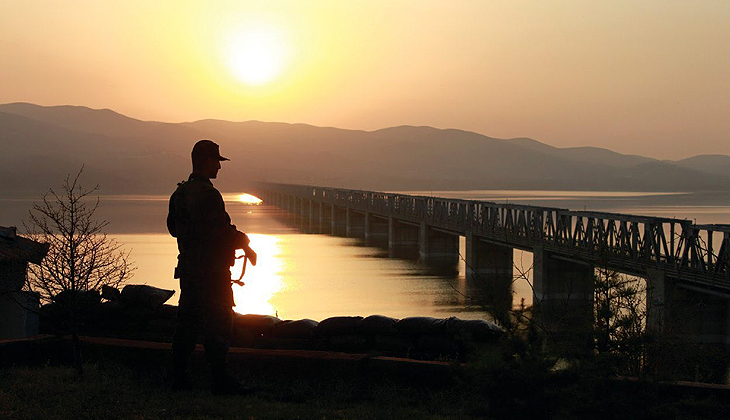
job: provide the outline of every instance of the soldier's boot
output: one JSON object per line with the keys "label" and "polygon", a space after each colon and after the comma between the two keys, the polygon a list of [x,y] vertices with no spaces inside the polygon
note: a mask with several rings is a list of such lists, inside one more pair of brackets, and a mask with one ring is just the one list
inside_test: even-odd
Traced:
{"label": "soldier's boot", "polygon": [[171,386],[173,390],[179,391],[192,389],[192,385],[188,377],[187,366],[188,368],[188,361],[192,352],[187,344],[188,343],[173,343],[173,355],[172,378],[172,382]]}
{"label": "soldier's boot", "polygon": [[246,395],[250,394],[254,391],[227,373],[226,365],[225,362],[216,361],[210,363],[211,373],[211,393],[214,395]]}

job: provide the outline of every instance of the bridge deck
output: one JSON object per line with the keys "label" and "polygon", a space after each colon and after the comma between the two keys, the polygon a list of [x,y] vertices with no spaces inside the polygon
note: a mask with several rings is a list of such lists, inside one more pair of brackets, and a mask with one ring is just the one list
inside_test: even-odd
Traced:
{"label": "bridge deck", "polygon": [[590,211],[573,211],[568,209],[411,195],[299,185],[266,183],[259,186],[261,196],[276,193],[369,214],[427,226],[461,235],[472,234],[491,242],[530,251],[538,247],[555,254],[638,276],[645,276],[648,268],[662,270],[670,277],[687,284],[726,293],[730,292],[730,225],[697,225],[688,220]]}

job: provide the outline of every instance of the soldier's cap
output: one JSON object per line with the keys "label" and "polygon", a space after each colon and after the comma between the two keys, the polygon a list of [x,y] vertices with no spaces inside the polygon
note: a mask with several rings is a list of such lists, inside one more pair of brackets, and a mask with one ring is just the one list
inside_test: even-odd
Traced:
{"label": "soldier's cap", "polygon": [[229,161],[230,159],[221,156],[219,152],[219,145],[212,141],[207,139],[204,139],[197,142],[193,147],[191,155],[194,157],[210,157],[218,159],[220,161]]}

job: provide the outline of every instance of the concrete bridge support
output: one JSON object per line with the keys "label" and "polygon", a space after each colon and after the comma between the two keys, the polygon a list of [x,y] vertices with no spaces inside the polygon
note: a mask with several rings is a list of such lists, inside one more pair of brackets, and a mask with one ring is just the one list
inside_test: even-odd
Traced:
{"label": "concrete bridge support", "polygon": [[320,209],[322,204],[313,200],[309,200],[310,204],[309,210],[308,227],[308,232],[317,234],[320,233]]}
{"label": "concrete bridge support", "polygon": [[282,193],[274,192],[268,192],[264,201],[268,204],[272,204],[275,206],[283,209],[286,208],[285,203],[286,196]]}
{"label": "concrete bridge support", "polygon": [[459,235],[441,231],[432,228],[421,222],[419,229],[419,254],[420,260],[426,263],[430,266],[448,270],[458,270],[459,254]]}
{"label": "concrete bridge support", "polygon": [[301,219],[300,199],[296,197],[292,196],[288,196],[287,199],[286,208],[288,215],[287,220],[295,226],[301,226]]}
{"label": "concrete bridge support", "polygon": [[308,200],[303,198],[298,200],[298,206],[299,224],[305,233],[311,233],[310,219],[312,207],[312,200]]}
{"label": "concrete bridge support", "polygon": [[389,224],[388,219],[374,216],[370,213],[366,214],[365,245],[368,246],[374,246],[387,249],[389,246]]}
{"label": "concrete bridge support", "polygon": [[495,315],[506,314],[512,309],[513,300],[512,287],[514,272],[513,260],[514,252],[513,248],[487,242],[467,231],[465,236],[466,242],[465,256],[467,281],[471,284],[470,289],[477,290],[479,294],[479,299],[495,308]]}
{"label": "concrete bridge support", "polygon": [[542,323],[544,327],[554,338],[553,343],[555,350],[571,355],[583,354],[593,348],[593,323],[594,267],[589,264],[559,258],[538,247],[533,250],[533,274],[534,304],[538,321]]}
{"label": "concrete bridge support", "polygon": [[701,344],[714,344],[730,351],[730,296],[716,295],[684,288],[677,285],[675,280],[668,277],[660,270],[650,269],[647,273],[647,329],[667,337],[673,337],[687,342]]}
{"label": "concrete bridge support", "polygon": [[322,234],[329,233],[331,232],[331,206],[328,206],[323,203],[319,203],[318,210],[318,216],[317,220],[318,232]]}
{"label": "concrete bridge support", "polygon": [[268,200],[266,201],[270,200],[272,204],[280,208],[284,207],[283,202],[284,204],[284,195],[283,193],[279,193],[269,192],[267,195]]}
{"label": "concrete bridge support", "polygon": [[332,229],[333,223],[332,214],[333,216],[333,207],[335,206],[329,205],[322,205],[322,217],[320,222],[322,227],[321,230],[322,233],[334,234]]}
{"label": "concrete bridge support", "polygon": [[420,229],[419,226],[401,222],[391,217],[389,219],[389,253],[390,257],[402,258],[407,259],[418,260],[420,251],[419,242]]}
{"label": "concrete bridge support", "polygon": [[358,238],[365,239],[366,223],[367,218],[365,213],[356,212],[348,208],[347,211],[347,215],[346,236],[352,238]]}
{"label": "concrete bridge support", "polygon": [[347,209],[338,207],[333,205],[331,209],[331,234],[335,236],[347,236]]}

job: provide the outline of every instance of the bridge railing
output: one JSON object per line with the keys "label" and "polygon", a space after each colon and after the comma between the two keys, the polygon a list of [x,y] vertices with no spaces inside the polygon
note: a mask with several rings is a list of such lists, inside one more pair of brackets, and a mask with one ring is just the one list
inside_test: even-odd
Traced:
{"label": "bridge railing", "polygon": [[420,223],[461,234],[468,232],[506,245],[528,249],[541,246],[548,250],[612,266],[636,274],[644,273],[648,267],[660,268],[675,276],[679,276],[714,287],[730,290],[730,225],[698,225],[684,219],[662,218],[602,212],[574,211],[568,209],[411,195],[288,184],[262,184],[263,189],[301,198],[317,200],[324,203],[414,223]]}

